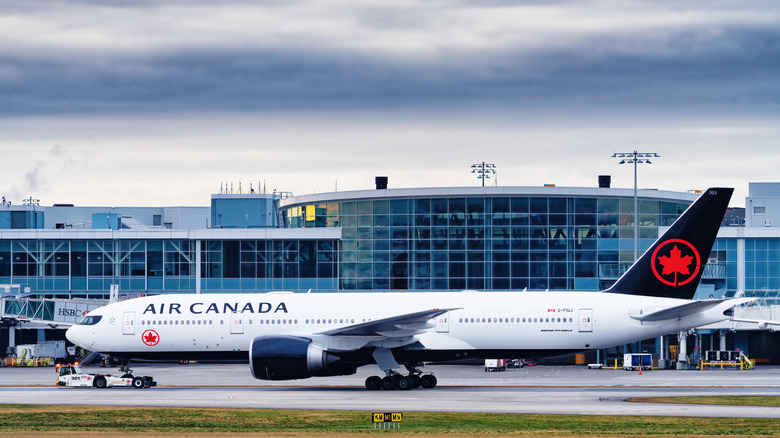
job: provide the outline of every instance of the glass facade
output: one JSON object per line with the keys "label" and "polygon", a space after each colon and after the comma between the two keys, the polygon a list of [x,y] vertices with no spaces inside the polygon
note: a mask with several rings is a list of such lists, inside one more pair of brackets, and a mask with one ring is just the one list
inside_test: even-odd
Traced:
{"label": "glass facade", "polygon": [[[123,292],[168,292],[191,291],[196,290],[197,241],[186,239],[116,239],[108,240],[86,239],[41,239],[37,240],[0,240],[0,284],[17,284],[34,292],[69,293],[106,293],[112,284],[118,284]],[[299,290],[313,289],[332,290],[337,289],[338,239],[280,239],[258,240],[201,240],[200,245],[202,290],[216,292],[282,289]]]}
{"label": "glass facade", "polygon": [[[339,287],[344,290],[387,290],[538,289],[563,289],[598,290],[610,284],[633,262],[634,212],[633,197],[484,196],[385,198],[317,202],[291,206],[285,210],[287,226],[293,228],[342,227],[342,239]],[[646,249],[657,238],[659,226],[669,226],[691,202],[639,199],[638,222],[640,250]]]}
{"label": "glass facade", "polygon": [[745,289],[747,296],[764,297],[769,290],[777,291],[780,290],[780,240],[773,239],[773,240],[753,238],[747,238],[745,241]]}

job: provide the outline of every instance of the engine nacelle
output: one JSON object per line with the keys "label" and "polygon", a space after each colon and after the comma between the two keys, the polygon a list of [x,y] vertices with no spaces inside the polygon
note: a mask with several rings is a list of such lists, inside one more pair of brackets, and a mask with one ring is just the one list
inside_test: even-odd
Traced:
{"label": "engine nacelle", "polygon": [[[306,338],[291,336],[277,335],[275,336],[258,336],[251,341],[249,353],[251,371],[255,378],[265,380],[286,380],[307,378],[317,375],[342,375],[340,371],[350,371],[342,366],[335,365],[329,370],[328,365],[340,359],[328,352],[321,346]],[[352,372],[345,372],[342,374],[351,374],[355,372],[352,365]],[[335,372],[339,374],[329,374]]]}

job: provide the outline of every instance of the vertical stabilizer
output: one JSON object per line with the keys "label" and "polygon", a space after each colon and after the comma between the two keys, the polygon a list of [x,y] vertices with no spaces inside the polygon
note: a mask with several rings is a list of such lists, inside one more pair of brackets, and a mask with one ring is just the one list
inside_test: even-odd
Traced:
{"label": "vertical stabilizer", "polygon": [[672,225],[618,280],[607,292],[660,297],[691,299],[694,295],[733,191],[733,188],[708,188]]}

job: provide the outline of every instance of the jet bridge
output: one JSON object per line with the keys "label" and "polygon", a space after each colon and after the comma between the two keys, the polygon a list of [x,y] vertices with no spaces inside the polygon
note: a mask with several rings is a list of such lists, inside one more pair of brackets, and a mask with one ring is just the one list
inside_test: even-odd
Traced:
{"label": "jet bridge", "polygon": [[[16,346],[16,338],[15,329],[20,328],[28,329],[49,328],[66,328],[74,324],[83,316],[89,312],[109,303],[109,300],[87,299],[72,299],[42,298],[29,294],[29,290],[23,292],[18,285],[0,285],[0,327],[8,327],[8,347]],[[119,292],[112,289],[112,298]]]}
{"label": "jet bridge", "polygon": [[2,297],[2,318],[9,321],[10,325],[16,325],[13,321],[20,323],[38,323],[53,326],[69,326],[75,324],[77,320],[91,311],[108,304],[108,300],[69,299],[20,297]]}

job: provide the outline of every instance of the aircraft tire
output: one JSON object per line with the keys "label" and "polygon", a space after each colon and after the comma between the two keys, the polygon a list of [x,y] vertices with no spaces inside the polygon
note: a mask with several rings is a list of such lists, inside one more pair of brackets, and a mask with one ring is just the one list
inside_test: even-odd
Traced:
{"label": "aircraft tire", "polygon": [[371,376],[366,379],[365,383],[365,387],[369,390],[378,390],[382,388],[382,380],[380,377],[376,376]]}
{"label": "aircraft tire", "polygon": [[387,390],[391,390],[396,389],[397,385],[396,384],[396,380],[394,376],[387,376],[383,378],[382,377],[381,383],[382,389]]}
{"label": "aircraft tire", "polygon": [[413,388],[414,386],[414,381],[413,377],[409,376],[405,376],[398,379],[398,383],[397,385],[399,390],[409,390]]}
{"label": "aircraft tire", "polygon": [[425,375],[421,376],[421,385],[423,388],[430,389],[435,387],[437,383],[437,380],[435,376],[431,374],[427,374],[429,375]]}
{"label": "aircraft tire", "polygon": [[412,377],[414,381],[414,388],[419,388],[421,385],[421,377],[418,375],[417,375],[412,376]]}

